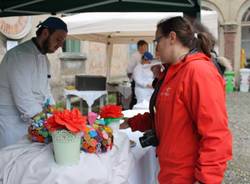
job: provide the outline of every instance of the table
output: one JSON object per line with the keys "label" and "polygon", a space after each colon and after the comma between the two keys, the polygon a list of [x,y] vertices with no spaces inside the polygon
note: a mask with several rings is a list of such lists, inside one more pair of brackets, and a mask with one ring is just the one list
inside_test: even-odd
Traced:
{"label": "table", "polygon": [[[22,140],[17,144],[9,146],[0,150],[0,184],[71,184],[156,184],[158,170],[159,170],[158,162],[155,156],[155,148],[152,147],[142,148],[139,142],[139,138],[143,134],[140,132],[132,132],[131,129],[125,129],[114,133],[114,145],[112,150],[106,153],[97,155],[82,152],[80,158],[80,164],[73,166],[59,166],[55,163],[52,151],[52,144],[45,145],[40,143],[31,143],[26,139]],[[130,117],[136,114],[145,112],[147,110],[128,110],[123,112],[126,117]],[[138,144],[134,147],[130,148],[129,139],[133,140]]]}
{"label": "table", "polygon": [[[135,164],[130,175],[129,180],[129,184],[157,184],[157,179],[159,168],[158,160],[157,159],[155,155],[155,149],[154,147],[150,147],[142,148],[138,139],[144,134],[138,131],[132,132],[130,128],[129,129],[121,130],[119,131],[126,133],[130,139],[136,142],[136,146],[130,150],[134,158],[135,162]],[[127,110],[123,111],[124,116],[127,117],[132,117],[137,114],[139,113],[143,114],[144,112],[148,112],[148,109],[140,109],[136,110]]]}
{"label": "table", "polygon": [[55,163],[52,150],[52,144],[45,145],[40,143],[30,143],[26,138],[17,144],[9,146],[0,150],[0,184],[120,184],[127,183],[128,177],[134,162],[134,159],[130,151],[129,140],[126,134],[120,132],[119,135],[114,132],[114,145],[111,151],[99,155],[82,152],[80,156],[80,161],[78,165],[72,166],[60,166]]}
{"label": "table", "polygon": [[128,180],[128,184],[155,184],[157,183],[157,179],[159,167],[158,161],[155,155],[155,149],[154,147],[150,147],[142,148],[140,144],[139,139],[142,135],[142,133],[137,131],[132,133],[131,129],[122,130],[122,132],[126,132],[126,133],[130,139],[136,142],[136,146],[131,149],[131,152],[135,161],[132,169],[130,173],[130,176]]}
{"label": "table", "polygon": [[[88,112],[91,112],[91,107],[96,99],[99,98],[104,95],[107,95],[107,91],[84,91],[72,90],[68,90],[64,89],[64,95],[66,98],[66,107],[67,109],[71,109],[71,102],[70,100],[72,96],[76,96],[80,98],[81,100],[85,100],[87,102],[88,106]],[[103,97],[100,101],[100,106],[103,106],[104,104],[104,99]],[[82,113],[82,102],[80,102],[80,109]]]}

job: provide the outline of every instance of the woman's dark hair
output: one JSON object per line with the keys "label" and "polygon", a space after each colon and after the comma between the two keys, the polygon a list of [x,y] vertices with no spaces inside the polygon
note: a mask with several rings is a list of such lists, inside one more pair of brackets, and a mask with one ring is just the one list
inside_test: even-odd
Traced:
{"label": "woman's dark hair", "polygon": [[204,50],[203,45],[199,42],[206,42],[207,44],[206,46],[208,51],[209,49],[211,53],[212,52],[216,43],[216,39],[215,38],[205,25],[195,20],[193,24],[194,32],[197,33],[197,37],[200,39],[194,39],[194,47],[198,49],[199,50]]}
{"label": "woman's dark hair", "polygon": [[211,38],[211,35],[207,32],[203,32],[199,31],[196,33],[193,27],[189,21],[185,18],[178,16],[179,17],[175,17],[167,19],[162,20],[158,23],[157,28],[161,33],[162,35],[167,37],[171,31],[175,32],[177,36],[177,37],[182,44],[190,49],[190,50],[195,48],[199,51],[203,52],[205,54],[210,57],[210,53],[212,49],[214,44]]}
{"label": "woman's dark hair", "polygon": [[40,36],[42,32],[44,29],[48,29],[48,30],[51,35],[54,31],[55,33],[55,29],[48,28],[43,26],[42,26],[38,28],[36,32],[36,36]]}

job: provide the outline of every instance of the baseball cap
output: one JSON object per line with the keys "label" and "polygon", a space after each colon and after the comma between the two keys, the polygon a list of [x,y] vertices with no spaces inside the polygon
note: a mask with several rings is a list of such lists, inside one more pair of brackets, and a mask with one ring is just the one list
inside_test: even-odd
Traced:
{"label": "baseball cap", "polygon": [[68,32],[67,26],[65,22],[59,18],[55,17],[50,17],[48,18],[42,22],[41,22],[36,26],[39,27],[44,27],[53,29],[58,30],[65,30],[63,31]]}
{"label": "baseball cap", "polygon": [[151,60],[149,61],[153,60],[153,55],[149,52],[147,51],[143,54],[142,59],[147,60]]}

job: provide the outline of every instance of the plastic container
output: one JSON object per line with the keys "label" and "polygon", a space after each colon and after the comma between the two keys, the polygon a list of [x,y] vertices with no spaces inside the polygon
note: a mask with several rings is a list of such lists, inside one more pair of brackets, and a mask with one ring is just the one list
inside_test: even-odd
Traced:
{"label": "plastic container", "polygon": [[233,71],[226,71],[224,75],[225,75],[226,85],[226,92],[233,92],[234,90],[234,77],[235,75]]}
{"label": "plastic container", "polygon": [[250,69],[240,69],[240,91],[243,92],[248,92],[249,90],[250,74]]}
{"label": "plastic container", "polygon": [[66,130],[59,130],[52,133],[52,139],[54,152],[54,156],[55,160],[58,165],[66,165],[70,166],[71,165],[75,165],[79,163],[80,155],[80,147],[81,137],[80,133],[78,134],[73,134]]}

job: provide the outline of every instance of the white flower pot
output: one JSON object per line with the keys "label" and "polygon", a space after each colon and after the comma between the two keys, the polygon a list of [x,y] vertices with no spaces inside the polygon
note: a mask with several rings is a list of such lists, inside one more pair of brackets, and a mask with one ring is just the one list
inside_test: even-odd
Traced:
{"label": "white flower pot", "polygon": [[52,133],[52,138],[54,153],[54,157],[57,164],[62,165],[74,165],[79,163],[80,155],[80,148],[81,136],[78,132],[78,134],[73,134],[66,130],[59,130]]}

